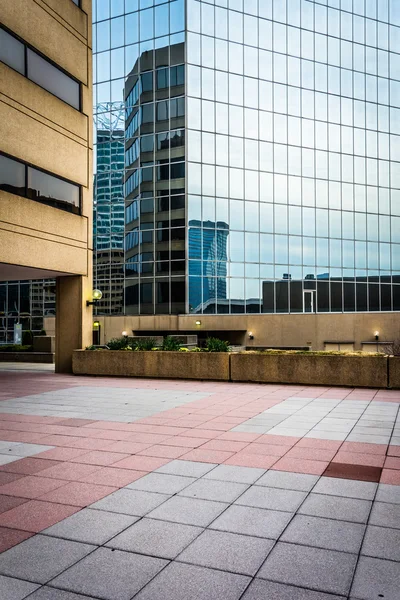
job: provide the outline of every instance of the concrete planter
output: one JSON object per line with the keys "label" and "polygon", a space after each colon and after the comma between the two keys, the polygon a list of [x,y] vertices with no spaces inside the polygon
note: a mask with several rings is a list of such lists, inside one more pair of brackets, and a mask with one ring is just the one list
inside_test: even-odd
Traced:
{"label": "concrete planter", "polygon": [[400,357],[396,356],[392,356],[388,358],[389,362],[389,370],[388,368],[389,378],[388,387],[396,389],[400,389]]}
{"label": "concrete planter", "polygon": [[73,351],[73,373],[77,375],[94,375],[180,379],[211,380],[229,381],[229,353],[202,353],[151,351],[146,352],[134,351],[116,351],[100,350],[96,351],[77,350]]}
{"label": "concrete planter", "polygon": [[48,352],[0,352],[0,362],[15,362],[38,363],[54,363],[54,353]]}
{"label": "concrete planter", "polygon": [[247,381],[271,383],[280,383],[314,385],[385,388],[388,384],[387,379],[387,356],[364,356],[290,355],[235,354],[231,356],[231,381]]}

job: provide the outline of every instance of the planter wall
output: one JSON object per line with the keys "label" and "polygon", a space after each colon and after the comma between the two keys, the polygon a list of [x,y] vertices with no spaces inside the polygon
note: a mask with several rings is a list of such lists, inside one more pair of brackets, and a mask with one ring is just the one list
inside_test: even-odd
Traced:
{"label": "planter wall", "polygon": [[388,387],[396,389],[400,389],[400,357],[394,356],[389,357],[389,370],[388,368],[389,378]]}
{"label": "planter wall", "polygon": [[0,352],[0,362],[15,362],[38,363],[54,363],[54,353],[46,352]]}
{"label": "planter wall", "polygon": [[101,350],[95,351],[75,350],[73,354],[73,373],[77,375],[99,375],[137,377],[209,380],[229,381],[229,361],[230,357],[228,353],[197,353],[156,351],[152,352],[128,351],[115,351]]}
{"label": "planter wall", "polygon": [[273,383],[361,387],[387,388],[387,357],[381,357],[367,356],[363,357],[353,356],[279,355],[272,355],[240,354],[231,356],[231,381],[247,381]]}

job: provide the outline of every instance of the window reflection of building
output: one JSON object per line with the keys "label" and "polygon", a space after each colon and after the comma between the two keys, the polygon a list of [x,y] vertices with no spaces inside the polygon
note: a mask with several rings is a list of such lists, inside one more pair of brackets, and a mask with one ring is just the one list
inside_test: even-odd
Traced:
{"label": "window reflection of building", "polygon": [[190,261],[190,269],[191,283],[189,295],[189,313],[213,313],[217,311],[217,304],[222,308],[219,312],[223,312],[223,307],[227,307],[227,243],[229,232],[229,227],[227,223],[221,222],[190,220],[188,232],[188,249]]}
{"label": "window reflection of building", "polygon": [[126,80],[124,92],[125,102],[125,260],[125,302],[127,314],[180,313],[185,312],[185,119],[184,44],[180,43],[144,52],[137,60]]}
{"label": "window reflection of building", "polygon": [[124,258],[123,247],[124,212],[123,180],[124,174],[124,113],[122,103],[106,103],[97,107],[96,158],[96,171],[94,179],[94,281],[95,287],[101,289],[103,296],[96,308],[97,314],[123,314],[123,262]]}

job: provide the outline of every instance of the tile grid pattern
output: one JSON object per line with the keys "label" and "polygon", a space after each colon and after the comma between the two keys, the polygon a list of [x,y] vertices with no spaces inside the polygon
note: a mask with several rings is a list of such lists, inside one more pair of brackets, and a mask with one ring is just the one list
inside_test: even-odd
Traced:
{"label": "tile grid pattern", "polygon": [[[235,427],[292,398],[316,398],[376,404],[376,417],[388,416],[379,407],[399,407],[400,393],[281,386],[203,385],[196,383],[107,380],[107,389],[100,390],[89,377],[64,394],[67,400],[74,388],[77,401],[91,395],[92,406],[100,397],[105,407],[118,389],[120,420],[105,415],[94,423],[90,415],[72,416],[70,403],[63,414],[42,416],[58,390],[46,395],[45,383],[38,399],[48,406],[33,405],[25,395],[13,414],[10,401],[0,423],[6,441],[50,445],[54,448],[0,467],[0,501],[5,503],[0,521],[3,532],[26,535],[12,542],[0,558],[0,596],[6,600],[80,600],[88,597],[109,600],[152,599],[212,600],[216,598],[259,600],[265,597],[282,600],[335,600],[339,598],[374,600],[382,593],[386,600],[396,600],[399,583],[400,463],[398,445],[385,443],[316,439],[299,432],[297,436],[234,431]],[[378,464],[384,467],[380,484],[320,477],[327,464],[337,459]],[[148,416],[131,415],[131,424],[125,420],[123,400],[133,393],[138,397],[145,389],[153,399]],[[29,531],[19,531],[22,513],[31,524]],[[63,401],[59,396],[56,411],[63,412]],[[2,397],[12,399],[11,384]],[[26,415],[27,404],[39,412]],[[42,514],[53,511],[46,523]],[[164,401],[176,404],[164,409]],[[18,496],[22,489],[30,498]],[[73,378],[64,378],[66,388]],[[9,502],[23,502],[13,508]],[[188,394],[198,394],[186,402]]]}

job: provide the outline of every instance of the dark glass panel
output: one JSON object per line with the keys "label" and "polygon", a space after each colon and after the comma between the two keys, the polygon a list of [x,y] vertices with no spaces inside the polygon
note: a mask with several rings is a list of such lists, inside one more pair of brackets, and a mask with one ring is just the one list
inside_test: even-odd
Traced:
{"label": "dark glass panel", "polygon": [[343,310],[342,284],[342,281],[331,281],[331,312],[342,312]]}
{"label": "dark glass panel", "polygon": [[275,285],[276,285],[276,313],[287,313],[289,308],[289,302],[288,295],[289,291],[288,286],[288,281],[277,281]]}
{"label": "dark glass panel", "polygon": [[25,165],[19,162],[13,160],[3,155],[0,155],[0,189],[12,193],[25,196]]}
{"label": "dark glass panel", "polygon": [[381,311],[391,311],[392,309],[392,289],[390,285],[381,284],[380,288],[381,296]]}
{"label": "dark glass panel", "polygon": [[28,198],[71,212],[78,214],[80,211],[80,194],[79,186],[69,183],[53,176],[42,172],[28,166],[28,171],[27,194]]}
{"label": "dark glass panel", "polygon": [[9,34],[4,30],[0,28],[0,60],[17,71],[24,75],[25,73],[25,68],[24,45],[14,37]]}
{"label": "dark glass panel", "polygon": [[302,281],[290,281],[290,312],[303,312],[303,298]]}
{"label": "dark glass panel", "polygon": [[360,312],[364,312],[368,310],[367,295],[367,284],[365,283],[357,282],[356,285],[356,303],[357,311]]}
{"label": "dark glass panel", "polygon": [[355,310],[355,284],[353,283],[349,283],[345,282],[344,285],[344,308],[345,312],[354,312]]}
{"label": "dark glass panel", "polygon": [[40,56],[28,48],[27,55],[27,74],[28,78],[69,104],[78,110],[80,109],[80,86],[77,82]]}
{"label": "dark glass panel", "polygon": [[379,311],[380,309],[379,294],[379,285],[370,283],[368,286],[369,309],[369,311]]}
{"label": "dark glass panel", "polygon": [[325,281],[317,281],[317,312],[329,312],[330,307],[329,298],[329,283]]}

